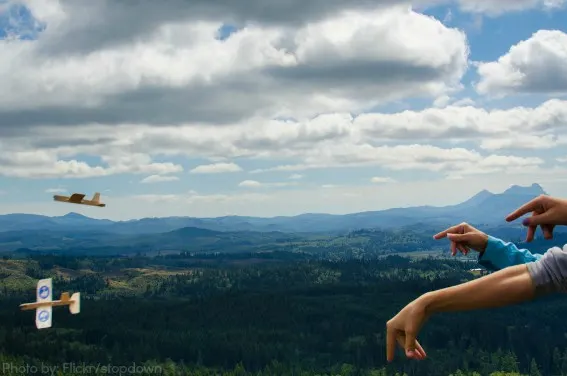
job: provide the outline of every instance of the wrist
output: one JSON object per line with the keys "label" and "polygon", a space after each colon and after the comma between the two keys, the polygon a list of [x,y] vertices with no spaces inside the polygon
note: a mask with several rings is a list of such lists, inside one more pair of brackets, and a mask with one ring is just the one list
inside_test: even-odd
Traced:
{"label": "wrist", "polygon": [[420,306],[424,311],[428,315],[438,312],[438,295],[436,291],[433,291],[425,293],[416,299],[416,304]]}
{"label": "wrist", "polygon": [[483,233],[483,241],[481,246],[479,250],[479,252],[481,255],[485,252],[488,245],[489,237],[488,235]]}

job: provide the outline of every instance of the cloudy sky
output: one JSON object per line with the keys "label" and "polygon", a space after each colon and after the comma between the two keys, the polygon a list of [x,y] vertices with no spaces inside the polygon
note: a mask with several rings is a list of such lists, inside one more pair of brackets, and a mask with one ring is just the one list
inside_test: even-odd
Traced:
{"label": "cloudy sky", "polygon": [[[96,218],[126,219],[153,216],[291,215],[308,212],[342,213],[415,205],[443,205],[459,202],[485,188],[498,193],[512,184],[540,183],[551,195],[567,196],[567,0],[425,0],[410,2],[395,0],[136,0],[32,0],[22,1],[0,0],[0,213],[20,212],[59,215],[74,211]],[[82,207],[52,202],[53,193],[101,193],[107,208]]]}

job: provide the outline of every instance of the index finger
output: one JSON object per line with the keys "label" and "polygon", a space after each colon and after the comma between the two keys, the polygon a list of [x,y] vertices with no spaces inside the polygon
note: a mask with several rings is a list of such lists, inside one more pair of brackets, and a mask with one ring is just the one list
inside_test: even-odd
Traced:
{"label": "index finger", "polygon": [[387,330],[387,361],[390,362],[394,359],[395,352],[396,348],[396,330],[388,327]]}
{"label": "index finger", "polygon": [[438,233],[439,234],[434,235],[434,239],[440,239],[446,237],[448,233],[460,232],[460,228],[462,227],[462,224],[460,224],[451,227],[443,231]]}
{"label": "index finger", "polygon": [[517,209],[506,217],[506,221],[509,222],[517,219],[524,215],[532,212],[537,210],[536,209],[540,206],[541,201],[539,197],[533,199],[519,208]]}

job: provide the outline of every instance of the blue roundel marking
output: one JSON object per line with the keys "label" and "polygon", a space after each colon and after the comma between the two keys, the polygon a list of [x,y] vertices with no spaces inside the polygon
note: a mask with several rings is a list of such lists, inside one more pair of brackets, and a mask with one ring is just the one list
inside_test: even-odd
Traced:
{"label": "blue roundel marking", "polygon": [[39,294],[40,298],[44,299],[48,297],[49,295],[49,288],[46,286],[41,286],[39,290]]}
{"label": "blue roundel marking", "polygon": [[49,318],[49,312],[45,310],[42,311],[41,310],[38,316],[39,321],[44,322],[46,322]]}

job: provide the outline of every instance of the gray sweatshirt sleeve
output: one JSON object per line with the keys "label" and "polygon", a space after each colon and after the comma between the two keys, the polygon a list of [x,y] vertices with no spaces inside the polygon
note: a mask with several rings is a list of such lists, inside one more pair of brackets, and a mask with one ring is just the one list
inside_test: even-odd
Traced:
{"label": "gray sweatshirt sleeve", "polygon": [[553,247],[546,252],[540,260],[526,264],[535,286],[535,293],[537,297],[554,293],[563,293],[567,292],[567,244],[562,249],[558,247]]}

